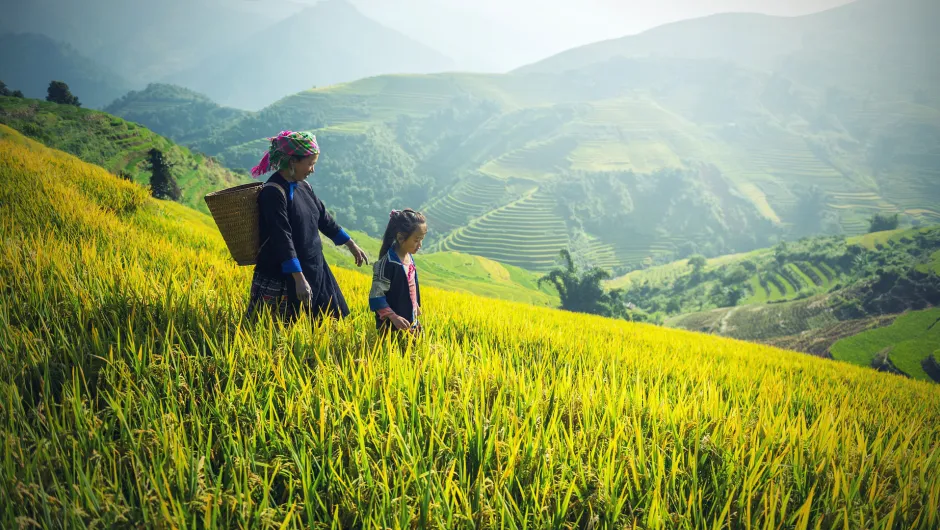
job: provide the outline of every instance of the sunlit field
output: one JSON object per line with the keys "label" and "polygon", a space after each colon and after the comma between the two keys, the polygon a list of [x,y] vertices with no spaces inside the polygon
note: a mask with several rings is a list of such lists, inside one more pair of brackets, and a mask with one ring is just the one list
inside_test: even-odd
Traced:
{"label": "sunlit field", "polygon": [[144,189],[59,152],[40,147],[7,131],[0,140],[0,475],[0,528],[643,528],[938,528],[940,522],[940,387],[764,346],[425,288],[425,336],[413,341],[380,340],[366,302],[369,277],[356,271],[335,270],[354,315],[347,320],[282,325],[270,319],[244,320],[251,269],[235,266],[210,218],[177,204],[153,201]]}

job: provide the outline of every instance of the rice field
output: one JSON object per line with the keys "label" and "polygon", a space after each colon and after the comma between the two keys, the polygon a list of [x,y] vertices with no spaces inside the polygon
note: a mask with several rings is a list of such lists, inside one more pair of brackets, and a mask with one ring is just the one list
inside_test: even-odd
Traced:
{"label": "rice field", "polygon": [[898,370],[914,378],[928,381],[932,380],[923,368],[923,361],[940,347],[940,309],[931,309],[911,312],[899,317],[889,326],[868,331],[836,342],[831,349],[834,358],[869,367],[876,355],[885,352]]}
{"label": "rice field", "polygon": [[141,189],[71,157],[7,136],[0,140],[0,512],[0,528],[158,528],[936,528],[940,523],[940,390],[936,386],[763,346],[426,288],[424,337],[401,341],[378,339],[366,304],[369,276],[339,268],[336,273],[354,313],[342,322],[303,319],[291,325],[243,318],[251,270],[234,266],[209,218],[179,205],[151,200]]}
{"label": "rice field", "polygon": [[569,168],[570,164],[568,156],[572,149],[577,145],[577,141],[573,138],[561,136],[528,144],[521,148],[514,150],[484,164],[479,170],[483,174],[500,179],[529,179],[537,182],[546,180]]}
{"label": "rice field", "polygon": [[472,219],[484,214],[502,201],[507,192],[505,183],[498,180],[480,176],[482,177],[468,179],[460,183],[449,193],[427,205],[423,209],[435,231],[443,234],[465,225]]}
{"label": "rice field", "polygon": [[466,227],[455,230],[439,243],[440,250],[448,250],[483,256],[500,262],[522,267],[535,271],[547,271],[556,265],[559,251],[568,245],[567,225],[555,211],[556,204],[554,197],[535,188],[518,200],[470,221]]}

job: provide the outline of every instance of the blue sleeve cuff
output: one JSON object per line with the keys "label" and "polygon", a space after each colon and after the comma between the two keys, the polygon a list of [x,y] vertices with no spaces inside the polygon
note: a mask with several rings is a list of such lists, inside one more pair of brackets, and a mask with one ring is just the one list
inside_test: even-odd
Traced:
{"label": "blue sleeve cuff", "polygon": [[335,237],[331,238],[334,244],[338,246],[342,245],[348,242],[351,238],[344,229],[340,229],[339,233]]}
{"label": "blue sleeve cuff", "polygon": [[381,297],[370,298],[369,301],[370,310],[375,311],[389,307],[386,297],[383,296]]}
{"label": "blue sleeve cuff", "polygon": [[300,272],[302,271],[300,263],[298,259],[294,258],[295,259],[288,260],[282,263],[282,272],[286,274]]}

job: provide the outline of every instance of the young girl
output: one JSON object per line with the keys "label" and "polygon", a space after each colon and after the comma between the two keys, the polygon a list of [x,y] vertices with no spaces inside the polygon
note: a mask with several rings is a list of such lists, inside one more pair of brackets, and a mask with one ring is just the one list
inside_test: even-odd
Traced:
{"label": "young girl", "polygon": [[369,299],[370,309],[376,313],[376,327],[383,331],[393,330],[420,333],[421,327],[417,317],[421,314],[420,305],[420,288],[415,264],[412,256],[420,249],[427,230],[426,218],[422,214],[411,209],[401,211],[393,210],[384,234],[378,261],[373,265],[374,273]]}

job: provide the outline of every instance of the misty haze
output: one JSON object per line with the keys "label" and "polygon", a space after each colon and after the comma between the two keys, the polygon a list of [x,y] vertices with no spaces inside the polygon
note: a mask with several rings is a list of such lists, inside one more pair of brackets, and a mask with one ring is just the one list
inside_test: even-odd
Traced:
{"label": "misty haze", "polygon": [[675,0],[670,2],[442,0],[3,0],[0,33],[0,407],[0,528],[320,528],[940,528],[940,32],[937,0]]}

